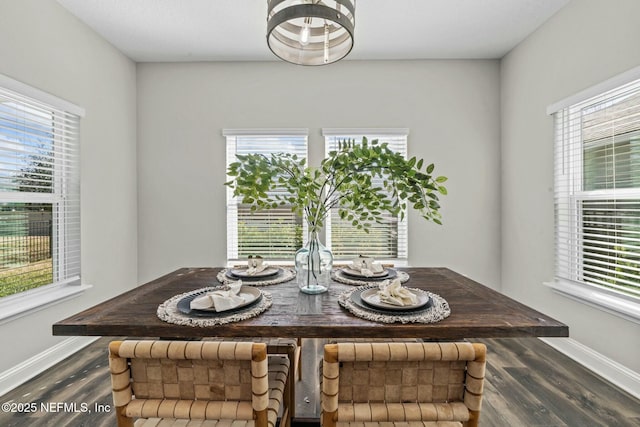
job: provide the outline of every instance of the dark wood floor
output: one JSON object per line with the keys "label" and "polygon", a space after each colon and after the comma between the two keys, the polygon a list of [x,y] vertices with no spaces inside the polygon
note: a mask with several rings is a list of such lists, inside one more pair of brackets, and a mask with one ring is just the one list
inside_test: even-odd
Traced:
{"label": "dark wood floor", "polygon": [[[535,338],[477,340],[487,344],[489,350],[486,387],[480,426],[535,427],[569,426],[574,427],[613,427],[640,426],[640,401],[620,390]],[[23,413],[9,413],[4,408],[0,413],[0,426],[7,427],[84,427],[115,426],[115,416],[110,409],[111,402],[110,385],[107,370],[107,338],[102,338],[95,343],[49,370],[0,398],[0,403],[16,404],[11,409],[22,409]],[[304,402],[310,394],[308,387],[316,387],[315,382],[299,386],[297,407],[303,410],[314,402]],[[303,363],[303,378],[312,378],[317,371],[314,363]],[[26,404],[26,409],[37,409],[33,412],[24,412]]]}

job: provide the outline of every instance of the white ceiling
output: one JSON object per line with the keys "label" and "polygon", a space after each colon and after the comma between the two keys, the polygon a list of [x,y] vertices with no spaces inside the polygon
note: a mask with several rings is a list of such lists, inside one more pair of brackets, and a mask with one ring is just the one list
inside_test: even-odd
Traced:
{"label": "white ceiling", "polygon": [[[570,0],[357,0],[356,6],[355,45],[347,60],[455,58],[500,58],[525,38]],[[266,45],[266,0],[57,0],[60,4],[132,59],[139,62],[191,61],[277,60]]]}

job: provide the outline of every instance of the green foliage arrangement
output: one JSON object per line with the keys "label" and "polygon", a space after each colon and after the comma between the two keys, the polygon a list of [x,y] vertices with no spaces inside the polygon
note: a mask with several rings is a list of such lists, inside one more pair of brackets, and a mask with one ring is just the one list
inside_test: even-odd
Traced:
{"label": "green foliage arrangement", "polygon": [[337,207],[340,218],[350,221],[353,226],[368,232],[373,222],[380,222],[385,211],[403,219],[408,206],[418,210],[423,218],[441,224],[439,195],[446,195],[448,190],[442,185],[448,178],[433,175],[434,165],[430,164],[423,169],[424,159],[406,159],[400,154],[391,150],[387,144],[363,138],[361,144],[352,140],[340,142],[338,150],[330,152],[319,167],[309,167],[305,160],[288,153],[278,153],[267,156],[260,154],[237,155],[237,161],[229,165],[227,174],[234,179],[224,184],[233,188],[235,196],[254,210],[273,208],[283,205],[290,205],[295,213],[306,218],[310,232],[317,232],[323,225],[332,208]]}

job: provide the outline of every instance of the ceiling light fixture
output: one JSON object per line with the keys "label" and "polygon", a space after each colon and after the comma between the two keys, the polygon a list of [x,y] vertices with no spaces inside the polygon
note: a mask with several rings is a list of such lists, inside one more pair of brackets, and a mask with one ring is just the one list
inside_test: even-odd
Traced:
{"label": "ceiling light fixture", "polygon": [[355,12],[355,0],[267,0],[268,9],[267,24],[267,40],[269,47],[274,54],[285,61],[300,65],[325,65],[338,61],[346,56],[352,49],[354,42]]}

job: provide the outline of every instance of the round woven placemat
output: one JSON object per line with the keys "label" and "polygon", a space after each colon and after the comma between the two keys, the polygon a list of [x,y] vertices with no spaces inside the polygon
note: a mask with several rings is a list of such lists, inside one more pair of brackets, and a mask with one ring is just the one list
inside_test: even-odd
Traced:
{"label": "round woven placemat", "polygon": [[[345,284],[357,286],[361,286],[381,283],[383,280],[379,279],[375,280],[367,280],[367,278],[358,279],[343,273],[341,269],[333,269],[331,272],[331,278],[337,282]],[[403,271],[396,270],[397,278],[403,283],[407,282],[410,278],[409,274]]]}
{"label": "round woven placemat", "polygon": [[248,319],[257,316],[268,309],[272,304],[272,296],[268,291],[261,290],[262,296],[261,300],[255,305],[250,306],[245,310],[241,310],[229,313],[229,316],[209,317],[193,317],[179,311],[177,307],[179,301],[186,297],[196,294],[223,289],[227,287],[216,286],[218,287],[211,287],[203,288],[177,295],[160,304],[157,310],[157,315],[159,319],[169,323],[186,326],[201,327],[206,327],[220,325]]}
{"label": "round woven placemat", "polygon": [[295,270],[290,268],[280,267],[283,271],[274,277],[262,279],[252,280],[244,280],[241,278],[231,278],[226,274],[229,269],[222,269],[217,275],[217,279],[220,283],[227,284],[236,282],[242,279],[244,284],[254,286],[265,286],[278,284],[287,282],[294,279],[296,276]]}
{"label": "round woven placemat", "polygon": [[421,290],[430,296],[432,300],[432,304],[427,309],[413,312],[391,312],[383,314],[378,310],[369,310],[354,303],[351,298],[353,293],[359,291],[373,288],[377,288],[377,285],[370,285],[359,287],[345,291],[338,296],[338,301],[341,306],[357,317],[372,321],[383,323],[435,323],[446,318],[452,313],[448,303],[445,299],[438,295],[429,291]]}

